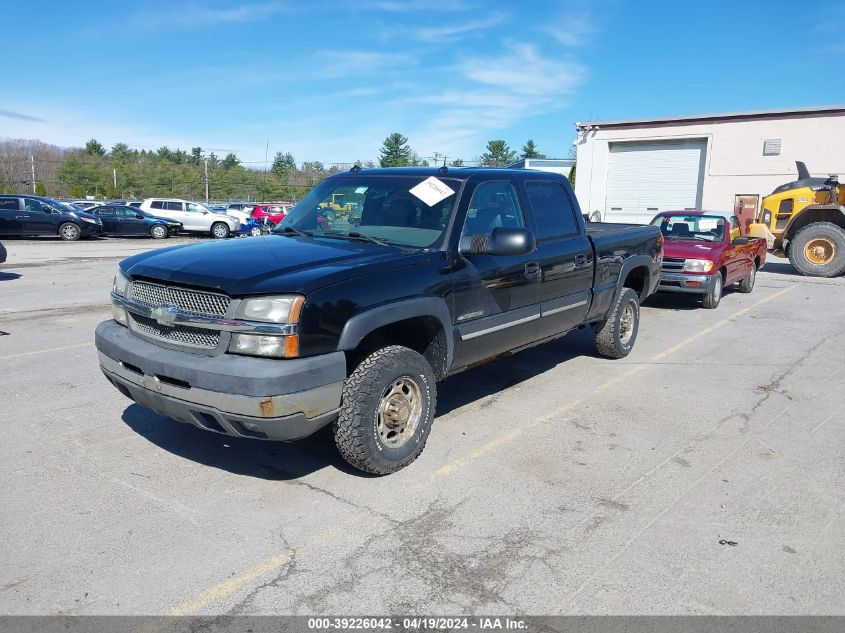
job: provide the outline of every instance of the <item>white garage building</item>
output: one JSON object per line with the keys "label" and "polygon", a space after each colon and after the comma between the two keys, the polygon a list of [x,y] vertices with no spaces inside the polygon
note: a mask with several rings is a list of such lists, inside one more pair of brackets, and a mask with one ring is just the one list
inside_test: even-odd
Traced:
{"label": "white garage building", "polygon": [[760,200],[778,186],[797,179],[795,160],[804,161],[813,176],[826,176],[834,172],[845,178],[845,106],[825,107],[618,121],[576,122],[577,172],[575,191],[583,211],[596,221],[647,223],[657,212],[673,209],[747,210],[758,209]]}

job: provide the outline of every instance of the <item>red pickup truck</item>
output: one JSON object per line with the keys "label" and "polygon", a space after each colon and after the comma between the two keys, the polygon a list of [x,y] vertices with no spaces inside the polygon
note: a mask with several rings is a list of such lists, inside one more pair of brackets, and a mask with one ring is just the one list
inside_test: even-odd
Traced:
{"label": "red pickup truck", "polygon": [[688,211],[669,211],[658,214],[650,223],[659,227],[664,238],[664,254],[658,291],[703,294],[703,307],[712,309],[718,306],[725,286],[739,282],[739,292],[749,293],[753,290],[757,271],[765,262],[767,244],[765,239],[747,236],[747,230],[731,212]]}

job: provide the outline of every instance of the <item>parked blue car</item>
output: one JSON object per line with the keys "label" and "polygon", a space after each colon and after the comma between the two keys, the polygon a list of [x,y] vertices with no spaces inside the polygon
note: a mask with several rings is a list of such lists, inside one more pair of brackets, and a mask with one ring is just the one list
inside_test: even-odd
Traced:
{"label": "parked blue car", "polygon": [[250,218],[245,222],[241,223],[239,232],[240,236],[257,236],[269,234],[274,227],[272,223],[262,220],[258,220],[254,218]]}

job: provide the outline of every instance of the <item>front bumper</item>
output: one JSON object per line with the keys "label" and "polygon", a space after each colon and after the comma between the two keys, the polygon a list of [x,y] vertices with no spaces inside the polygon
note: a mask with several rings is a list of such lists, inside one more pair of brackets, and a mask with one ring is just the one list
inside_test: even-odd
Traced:
{"label": "front bumper", "polygon": [[[669,292],[699,294],[705,294],[709,293],[716,278],[716,275],[692,275],[680,273],[668,272],[661,272],[660,279],[657,290],[661,292]],[[691,281],[694,285],[690,285]]]}
{"label": "front bumper", "polygon": [[93,224],[86,222],[79,222],[80,225],[82,237],[88,237],[97,236],[103,233],[103,229],[102,224]]}
{"label": "front bumper", "polygon": [[106,321],[96,328],[95,341],[103,374],[121,393],[141,405],[161,414],[206,430],[235,436],[284,441],[306,437],[334,420],[338,413],[346,367],[345,355],[341,352],[306,358],[285,360],[253,358],[226,354],[211,357],[163,348],[135,337],[129,330],[113,321]]}

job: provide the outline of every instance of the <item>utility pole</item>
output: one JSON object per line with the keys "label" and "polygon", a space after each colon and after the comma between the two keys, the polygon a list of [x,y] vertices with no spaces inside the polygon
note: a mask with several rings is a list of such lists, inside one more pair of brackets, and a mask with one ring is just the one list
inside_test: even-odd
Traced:
{"label": "utility pole", "polygon": [[36,192],[36,185],[35,166],[34,155],[31,155],[31,168],[32,184],[33,194],[37,193]]}
{"label": "utility pole", "polygon": [[113,168],[113,183],[115,191],[115,194],[117,189],[116,169],[117,168]]}
{"label": "utility pole", "polygon": [[204,168],[205,190],[205,202],[208,203],[209,201],[209,190],[208,167],[208,159],[204,157]]}

